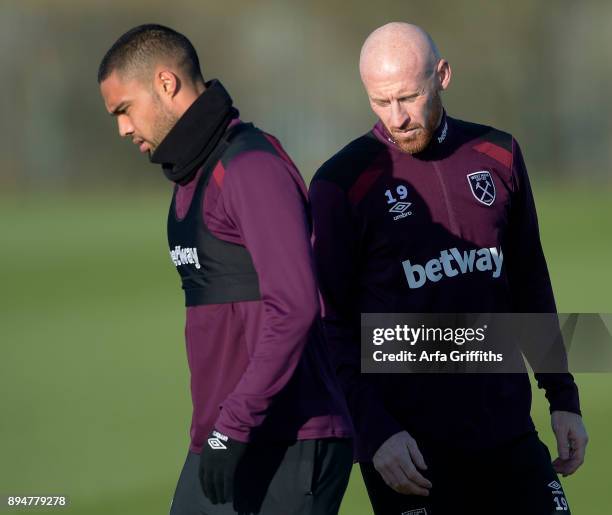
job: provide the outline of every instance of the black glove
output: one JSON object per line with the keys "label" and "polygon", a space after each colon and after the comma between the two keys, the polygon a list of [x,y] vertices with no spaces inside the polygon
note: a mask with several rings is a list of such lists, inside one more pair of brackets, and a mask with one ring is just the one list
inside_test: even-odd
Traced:
{"label": "black glove", "polygon": [[213,504],[224,503],[233,500],[233,492],[235,473],[238,463],[246,450],[247,444],[230,438],[214,429],[204,444],[200,457],[199,477],[204,494]]}

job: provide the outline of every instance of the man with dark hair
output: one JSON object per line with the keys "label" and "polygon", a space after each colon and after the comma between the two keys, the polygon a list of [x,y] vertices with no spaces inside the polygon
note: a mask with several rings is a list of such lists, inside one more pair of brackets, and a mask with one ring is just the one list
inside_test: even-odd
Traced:
{"label": "man with dark hair", "polygon": [[168,220],[169,255],[181,278],[187,310],[185,331],[193,405],[190,448],[176,489],[171,510],[172,515],[248,513],[279,514],[337,514],[352,464],[351,428],[343,398],[328,358],[322,327],[311,253],[306,188],[298,171],[275,138],[242,121],[219,80],[203,81],[196,53],[187,38],[161,25],[142,25],[123,35],[105,55],[97,75],[107,111],[117,119],[120,136],[130,138],[155,163],[161,164],[166,177],[175,184]]}
{"label": "man with dark hair", "polygon": [[[559,456],[552,465],[549,451],[538,438],[530,414],[531,391],[528,374],[360,374],[360,313],[556,313],[555,302],[540,241],[534,202],[520,149],[513,136],[489,127],[450,118],[442,107],[441,92],[448,87],[452,71],[427,33],[414,25],[393,22],[374,31],[362,46],[360,72],[372,109],[379,119],[372,131],[350,143],[322,166],[313,179],[310,190],[315,234],[315,256],[325,308],[324,318],[333,359],[350,407],[356,433],[356,456],[376,515],[529,514],[570,513],[558,476],[572,474],[583,462],[587,437],[580,413],[577,387],[570,373],[536,374],[538,385],[546,390]],[[497,266],[495,272],[472,259],[479,251]]]}
{"label": "man with dark hair", "polygon": [[141,76],[150,72],[153,66],[161,61],[171,61],[187,77],[193,82],[203,82],[198,55],[190,41],[183,35],[167,27],[153,24],[148,24],[135,27],[121,36],[106,53],[100,64],[98,72],[98,83],[102,82],[115,70],[120,70],[124,75]]}

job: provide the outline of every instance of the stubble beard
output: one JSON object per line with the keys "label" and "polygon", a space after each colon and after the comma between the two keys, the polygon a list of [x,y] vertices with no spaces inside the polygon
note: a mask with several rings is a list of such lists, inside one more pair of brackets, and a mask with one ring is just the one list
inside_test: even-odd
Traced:
{"label": "stubble beard", "polygon": [[155,108],[155,116],[152,128],[152,134],[150,144],[150,148],[148,152],[150,158],[160,144],[174,126],[178,120],[177,116],[166,108],[157,94],[156,92],[154,104]]}

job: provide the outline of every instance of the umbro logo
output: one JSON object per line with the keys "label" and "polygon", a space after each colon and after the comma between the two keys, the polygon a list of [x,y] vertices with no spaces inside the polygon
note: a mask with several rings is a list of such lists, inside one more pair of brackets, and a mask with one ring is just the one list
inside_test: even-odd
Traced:
{"label": "umbro logo", "polygon": [[409,202],[397,202],[389,211],[389,212],[394,213],[402,213],[406,211],[411,205],[411,203]]}
{"label": "umbro logo", "polygon": [[561,485],[556,481],[551,481],[547,486],[555,490],[559,490],[561,489]]}
{"label": "umbro logo", "polygon": [[212,433],[212,437],[208,439],[208,443],[211,448],[216,450],[223,449],[227,449],[226,445],[222,442],[228,442],[228,436],[225,435],[213,429]]}
{"label": "umbro logo", "polygon": [[408,211],[412,203],[410,202],[398,202],[392,206],[389,210],[390,213],[398,213],[392,219],[396,220],[403,218],[412,214],[412,211]]}
{"label": "umbro logo", "polygon": [[427,515],[427,512],[425,508],[419,508],[421,509],[417,509],[404,512],[400,515]]}
{"label": "umbro logo", "polygon": [[227,449],[227,447],[222,443],[220,439],[215,437],[212,437],[208,439],[208,444],[211,448],[216,450],[223,449]]}
{"label": "umbro logo", "polygon": [[388,189],[384,192],[385,194],[387,205],[392,205],[387,212],[394,214],[393,220],[398,220],[406,217],[412,215],[412,211],[409,209],[412,203],[407,201],[408,194],[408,190],[407,186],[403,184],[398,184],[394,190]]}
{"label": "umbro logo", "polygon": [[442,130],[440,135],[438,136],[437,140],[440,145],[446,139],[448,128],[447,120],[445,118],[445,122]]}

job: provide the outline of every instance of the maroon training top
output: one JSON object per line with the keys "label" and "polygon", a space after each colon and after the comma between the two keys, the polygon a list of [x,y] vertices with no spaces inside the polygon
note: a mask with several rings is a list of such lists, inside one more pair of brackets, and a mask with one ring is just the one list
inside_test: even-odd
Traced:
{"label": "maroon training top", "polygon": [[[212,427],[239,441],[308,439],[352,436],[352,429],[344,398],[331,364],[323,332],[310,238],[311,228],[306,187],[298,171],[274,137],[252,128],[254,144],[239,142],[229,162],[218,161],[203,195],[202,218],[208,229],[217,239],[246,247],[258,277],[260,300],[193,305],[187,307],[185,333],[193,406],[190,449],[198,454]],[[222,120],[231,105],[231,99],[218,81],[210,81],[206,90],[177,122],[153,156],[154,163],[188,162],[197,164],[214,143],[213,135],[219,133],[217,120]],[[174,208],[179,220],[187,213],[203,169],[199,168],[197,172],[181,181],[176,190]],[[193,255],[184,263],[170,249],[173,263],[194,267]],[[236,110],[226,130],[241,123]]]}
{"label": "maroon training top", "polygon": [[[413,156],[398,149],[380,122],[368,133],[350,143],[321,167],[311,183],[310,192],[315,232],[315,256],[325,307],[324,318],[333,358],[346,395],[356,432],[357,458],[369,461],[382,443],[393,434],[405,428],[418,439],[429,439],[452,447],[479,448],[493,447],[535,429],[530,416],[531,391],[527,374],[360,374],[360,313],[428,313],[555,312],[555,301],[540,240],[534,202],[520,147],[511,135],[487,126],[457,120],[444,115],[435,135],[426,150]],[[570,374],[537,374],[539,386],[545,388],[551,409],[580,412],[576,386]]]}
{"label": "maroon training top", "polygon": [[[259,281],[261,300],[191,306],[187,307],[185,332],[193,405],[190,450],[199,453],[203,442],[213,427],[237,440],[245,442],[253,439],[280,440],[351,436],[352,431],[343,396],[330,363],[320,321],[319,300],[310,244],[310,223],[307,212],[307,192],[302,178],[275,138],[263,133],[273,151],[244,148],[225,168],[219,160],[204,194],[203,217],[208,229],[219,239],[246,247],[251,256]],[[202,169],[189,182],[178,187],[176,195],[176,215],[181,219],[188,209]],[[184,115],[188,119],[196,115],[196,106]],[[236,116],[230,123],[229,128],[242,123]]]}

